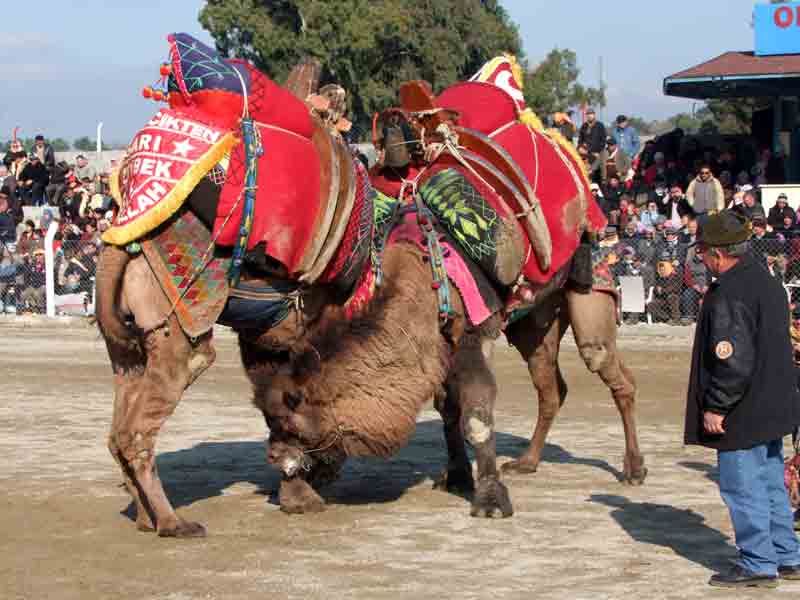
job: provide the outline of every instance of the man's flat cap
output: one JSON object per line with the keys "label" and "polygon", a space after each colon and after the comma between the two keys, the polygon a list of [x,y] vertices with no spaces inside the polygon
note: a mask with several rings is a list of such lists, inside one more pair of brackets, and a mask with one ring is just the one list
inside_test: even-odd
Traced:
{"label": "man's flat cap", "polygon": [[697,242],[712,247],[723,247],[744,242],[750,239],[752,235],[752,226],[746,216],[730,210],[725,210],[712,214],[701,215],[698,220]]}

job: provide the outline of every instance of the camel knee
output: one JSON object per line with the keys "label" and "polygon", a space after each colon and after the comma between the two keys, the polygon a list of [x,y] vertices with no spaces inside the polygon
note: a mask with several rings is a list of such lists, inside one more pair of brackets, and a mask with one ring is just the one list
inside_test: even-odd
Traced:
{"label": "camel knee", "polygon": [[139,472],[153,463],[156,432],[144,432],[124,430],[110,432],[108,443],[108,448],[116,460],[125,462],[135,472]]}
{"label": "camel knee", "polygon": [[604,343],[594,343],[579,345],[579,351],[580,355],[590,372],[597,373],[607,364],[610,354]]}
{"label": "camel knee", "polygon": [[493,425],[493,420],[487,411],[479,409],[475,409],[467,412],[462,418],[462,429],[465,439],[474,446],[479,446],[488,442],[492,437],[494,432]]}

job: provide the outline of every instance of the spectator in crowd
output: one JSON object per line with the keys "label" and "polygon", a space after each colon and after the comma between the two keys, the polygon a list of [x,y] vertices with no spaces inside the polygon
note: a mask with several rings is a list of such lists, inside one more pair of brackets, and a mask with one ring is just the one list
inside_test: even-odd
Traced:
{"label": "spectator in crowd", "polygon": [[49,174],[47,169],[41,161],[37,153],[32,152],[29,157],[28,162],[22,170],[18,179],[18,186],[23,190],[23,195],[28,203],[34,206],[39,206],[45,203],[45,190],[49,182]]}
{"label": "spectator in crowd", "polygon": [[67,219],[74,220],[79,218],[82,199],[79,189],[79,185],[76,181],[67,186],[62,197],[60,206],[59,206],[61,218],[63,220]]}
{"label": "spectator in crowd", "polygon": [[558,129],[562,136],[572,143],[574,140],[576,133],[576,128],[572,119],[572,111],[570,110],[563,111],[554,113],[553,118],[554,127]]}
{"label": "spectator in crowd", "polygon": [[[710,279],[708,271],[701,254],[697,252],[697,246],[692,246],[688,250],[684,267],[684,289],[682,294],[681,303],[682,323],[687,324],[695,319],[699,313],[700,304],[709,287]],[[696,233],[696,221],[691,221],[694,223]]]}
{"label": "spectator in crowd", "polygon": [[680,306],[682,278],[678,269],[674,266],[672,254],[665,250],[659,255],[656,270],[655,285],[653,293],[653,298],[649,305],[649,310],[655,319],[661,321],[667,321],[674,326],[680,324]]}
{"label": "spectator in crowd", "polygon": [[18,305],[18,293],[22,275],[19,261],[12,253],[10,244],[0,243],[0,306],[3,312],[15,312]]}
{"label": "spectator in crowd", "polygon": [[16,197],[16,189],[20,172],[27,161],[27,154],[24,149],[22,143],[18,140],[12,140],[9,151],[4,154],[3,163],[8,170],[8,174],[5,179],[3,185],[8,188],[11,195]]}
{"label": "spectator in crowd", "polygon": [[724,196],[720,182],[713,176],[711,168],[708,164],[704,164],[700,169],[697,177],[693,179],[688,188],[686,194],[688,204],[696,215],[706,214],[710,211],[721,211],[724,207]]}
{"label": "spectator in crowd", "polygon": [[795,212],[788,204],[788,196],[784,193],[780,193],[777,198],[775,206],[770,208],[767,220],[768,225],[774,228],[782,227],[786,216],[791,219],[792,227],[795,223]]}
{"label": "spectator in crowd", "polygon": [[9,198],[6,190],[0,188],[0,241],[4,244],[14,244],[16,241],[16,229],[17,223],[9,205]]}
{"label": "spectator in crowd", "polygon": [[600,185],[596,183],[590,183],[590,190],[595,201],[608,218],[609,212],[603,193],[602,193]]}
{"label": "spectator in crowd", "polygon": [[763,240],[771,239],[775,239],[775,235],[768,231],[767,227],[768,227],[766,220],[759,217],[752,218],[752,227],[753,235],[752,240],[754,244]]}
{"label": "spectator in crowd", "polygon": [[605,126],[597,120],[594,108],[589,108],[586,113],[586,120],[580,128],[578,144],[586,144],[590,153],[595,156],[599,155],[605,147],[607,136]]}
{"label": "spectator in crowd", "polygon": [[621,243],[635,245],[638,241],[637,223],[633,221],[629,221],[626,225],[620,238]]}
{"label": "spectator in crowd", "polygon": [[612,137],[607,140],[607,147],[601,154],[601,179],[604,185],[612,176],[624,181],[628,179],[628,174],[631,169],[631,158],[622,149],[618,147],[615,139]]}
{"label": "spectator in crowd", "polygon": [[670,255],[672,264],[677,269],[681,263],[680,256],[682,253],[682,249],[678,239],[680,227],[672,221],[667,221],[664,227],[664,240],[660,243],[658,248],[659,260],[663,260],[664,255]]}
{"label": "spectator in crowd", "polygon": [[34,221],[29,219],[25,223],[25,230],[21,233],[17,242],[17,253],[23,257],[31,256],[35,250],[42,248],[42,241],[43,237],[40,232],[36,229]]}
{"label": "spectator in crowd", "polygon": [[742,192],[742,203],[738,205],[734,206],[734,211],[744,215],[749,220],[767,219],[762,205],[757,203],[756,196],[752,191]]}
{"label": "spectator in crowd", "polygon": [[603,183],[603,170],[604,166],[603,159],[603,153],[592,153],[590,150],[588,145],[584,143],[585,144],[579,144],[577,150],[584,163],[591,182],[599,184]]}
{"label": "spectator in crowd", "polygon": [[797,233],[797,225],[794,214],[791,216],[784,216],[783,221],[778,227],[774,228],[774,231],[778,234],[784,237],[784,239],[788,239],[796,237]]}
{"label": "spectator in crowd", "polygon": [[656,232],[655,228],[646,228],[642,236],[638,241],[637,248],[637,256],[641,259],[644,264],[649,265],[655,264],[655,258],[658,250],[659,242],[656,238]]}
{"label": "spectator in crowd", "polygon": [[607,179],[606,184],[602,191],[608,211],[619,210],[619,200],[624,191],[619,178],[614,176],[612,176]]}
{"label": "spectator in crowd", "polygon": [[92,186],[90,190],[94,194],[94,184],[97,178],[97,170],[90,164],[85,156],[80,153],[76,158],[76,163],[74,171],[76,178],[80,181],[84,183],[88,181]]}
{"label": "spectator in crowd", "polygon": [[45,258],[43,249],[38,249],[33,252],[32,256],[24,259],[24,281],[20,298],[20,302],[23,311],[27,310],[36,313],[41,314],[45,312],[45,289],[46,279]]}
{"label": "spectator in crowd", "polygon": [[46,142],[44,136],[40,134],[35,136],[33,152],[38,158],[40,162],[44,167],[48,174],[52,172],[55,166],[55,154],[51,145]]}
{"label": "spectator in crowd", "polygon": [[612,132],[612,136],[620,150],[626,155],[632,159],[638,155],[641,149],[641,145],[638,131],[633,127],[629,125],[628,118],[624,115],[619,115],[616,119],[616,125]]}
{"label": "spectator in crowd", "polygon": [[773,278],[782,284],[784,283],[786,270],[786,263],[785,258],[781,256],[782,254],[783,243],[777,239],[768,239],[763,245],[762,251],[766,261],[767,270]]}
{"label": "spectator in crowd", "polygon": [[679,234],[678,241],[680,245],[691,246],[697,241],[697,237],[698,224],[696,218],[690,218],[686,224],[685,230]]}
{"label": "spectator in crowd", "polygon": [[56,164],[51,175],[49,183],[46,188],[46,192],[48,204],[52,206],[58,206],[59,202],[69,180],[73,174],[72,168],[64,161],[59,161]]}
{"label": "spectator in crowd", "polygon": [[640,214],[640,220],[643,227],[648,228],[655,228],[656,224],[656,220],[662,216],[658,209],[657,201],[652,200],[648,202],[646,210]]}

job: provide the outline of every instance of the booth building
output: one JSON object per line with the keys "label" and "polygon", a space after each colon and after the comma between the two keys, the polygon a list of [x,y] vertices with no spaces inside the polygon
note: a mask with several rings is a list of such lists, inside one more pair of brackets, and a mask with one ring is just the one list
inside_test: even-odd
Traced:
{"label": "booth building", "polygon": [[[755,51],[731,51],[667,77],[662,84],[665,95],[701,100],[737,98],[757,98],[759,108],[754,112],[751,130],[753,136],[761,145],[782,153],[785,157],[787,183],[800,184],[800,2],[787,2],[779,4],[757,4],[754,8]],[[796,203],[800,201],[800,186],[792,191]],[[766,196],[777,196],[778,190],[764,190]],[[770,199],[765,197],[765,205],[771,204]]]}

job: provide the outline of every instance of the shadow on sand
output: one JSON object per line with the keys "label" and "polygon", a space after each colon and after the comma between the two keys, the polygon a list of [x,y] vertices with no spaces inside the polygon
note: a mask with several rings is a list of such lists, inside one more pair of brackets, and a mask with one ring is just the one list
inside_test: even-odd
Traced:
{"label": "shadow on sand", "polygon": [[634,541],[670,548],[678,555],[710,570],[726,570],[730,560],[737,558],[737,551],[729,542],[728,537],[719,531],[705,524],[705,517],[690,509],[685,510],[662,504],[632,501],[625,497],[617,495],[594,494],[589,497],[588,501],[613,508],[610,515]]}
{"label": "shadow on sand", "polygon": [[677,464],[683,467],[703,473],[709,480],[719,485],[719,473],[718,466],[708,463],[689,461],[682,461]]}
{"label": "shadow on sand", "polygon": [[[219,496],[228,488],[239,483],[248,483],[255,486],[255,493],[263,495],[276,504],[281,475],[266,463],[265,447],[262,442],[201,442],[191,448],[159,454],[157,458],[158,471],[166,492],[175,508],[185,507],[199,501]],[[358,458],[348,460],[339,480],[322,490],[326,501],[351,505],[391,502],[397,500],[410,488],[428,480],[433,481],[446,466],[447,460],[441,421],[434,419],[419,423],[408,445],[390,460]],[[580,464],[598,468],[621,480],[622,473],[603,460],[576,457],[559,446],[547,444],[542,455],[545,463]],[[501,432],[497,436],[497,457],[517,457],[528,447],[529,439]],[[131,504],[122,514],[134,519],[134,511]]]}

